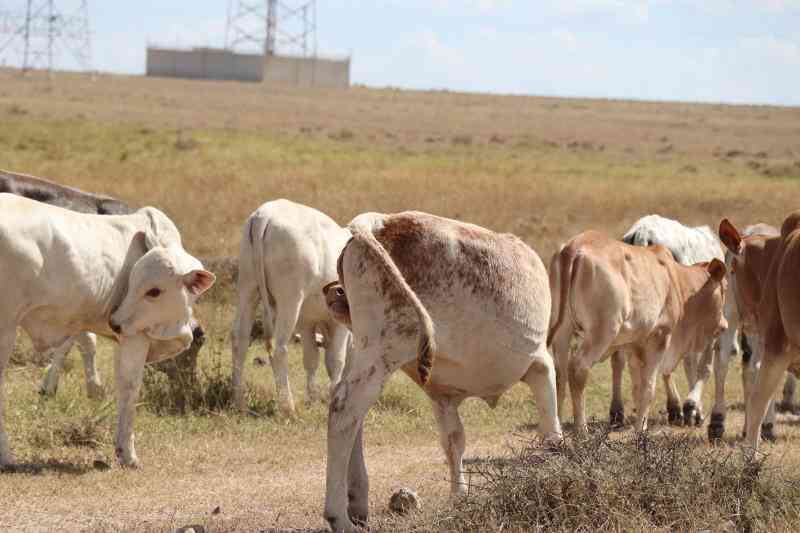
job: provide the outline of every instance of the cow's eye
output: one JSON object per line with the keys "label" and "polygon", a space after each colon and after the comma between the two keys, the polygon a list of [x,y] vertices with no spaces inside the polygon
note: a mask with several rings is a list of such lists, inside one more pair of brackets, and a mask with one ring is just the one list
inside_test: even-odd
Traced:
{"label": "cow's eye", "polygon": [[159,297],[162,291],[158,288],[153,288],[148,291],[147,290],[146,296],[153,298]]}

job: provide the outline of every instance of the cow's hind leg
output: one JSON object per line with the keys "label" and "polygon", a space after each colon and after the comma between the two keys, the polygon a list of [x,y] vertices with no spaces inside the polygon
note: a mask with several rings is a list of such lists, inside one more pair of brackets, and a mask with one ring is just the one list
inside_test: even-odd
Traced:
{"label": "cow's hind leg", "polygon": [[349,533],[357,530],[352,521],[367,522],[368,479],[363,459],[361,436],[364,416],[380,395],[385,377],[383,366],[380,361],[380,356],[368,357],[366,353],[361,352],[357,361],[335,388],[329,406],[328,431],[328,445],[326,481],[325,518],[330,525],[332,531]]}
{"label": "cow's hind leg", "polygon": [[573,354],[571,352],[571,343],[573,335],[573,327],[563,324],[555,333],[552,340],[551,350],[556,372],[557,404],[558,418],[563,421],[565,415],[564,411],[566,402],[566,395],[568,390],[569,368],[570,360]]}
{"label": "cow's hind leg", "polygon": [[538,430],[546,441],[561,440],[562,432],[558,415],[556,392],[556,373],[552,359],[547,351],[543,349],[534,357],[533,362],[522,379],[530,388],[534,396],[539,416]]}
{"label": "cow's hind leg", "polygon": [[584,391],[591,367],[603,357],[616,335],[616,329],[609,327],[605,328],[597,328],[592,332],[586,332],[578,350],[569,362],[569,384],[573,408],[575,429],[579,432],[586,432],[588,428],[586,419]]}
{"label": "cow's hind leg", "polygon": [[5,387],[4,383],[5,371],[13,349],[16,337],[16,325],[0,326],[0,466],[13,464],[14,460],[10,450],[7,432],[6,431],[4,418],[5,412]]}
{"label": "cow's hind leg", "polygon": [[317,373],[320,358],[319,351],[316,341],[316,335],[314,325],[307,325],[302,328],[301,338],[303,350],[303,363],[306,374],[306,402],[311,403],[319,400],[320,394],[316,380]]}
{"label": "cow's hind leg", "polygon": [[609,425],[613,428],[621,428],[624,424],[624,404],[622,394],[622,382],[625,365],[625,354],[620,348],[612,353],[611,357],[612,375],[612,398],[609,413]]}
{"label": "cow's hind leg", "polygon": [[461,403],[461,399],[431,396],[434,414],[439,428],[440,442],[446,457],[449,466],[451,487],[451,496],[462,495],[466,489],[462,466],[462,461],[465,448],[465,438],[464,429],[458,413],[458,407]]}
{"label": "cow's hind leg", "polygon": [[[301,292],[293,295],[294,300],[278,300],[275,318],[275,350],[270,360],[274,377],[279,406],[283,412],[289,414],[294,413],[295,409],[288,372],[288,345],[293,337],[305,295]],[[313,333],[307,336],[303,335],[305,347],[306,338],[313,342],[315,337]]]}
{"label": "cow's hind leg", "polygon": [[329,336],[326,340],[325,353],[325,362],[326,368],[330,381],[331,391],[342,378],[342,374],[344,369],[347,353],[350,342],[350,334],[347,328],[338,324],[329,324],[328,328]]}
{"label": "cow's hind leg", "polygon": [[75,337],[77,342],[83,359],[87,396],[92,399],[98,399],[103,398],[105,394],[96,365],[96,336],[94,333],[84,332]]}
{"label": "cow's hind leg", "polygon": [[66,357],[73,345],[75,338],[71,337],[51,351],[51,362],[48,368],[44,379],[40,388],[40,393],[45,396],[55,396]]}
{"label": "cow's hind leg", "polygon": [[[245,410],[244,385],[244,371],[246,354],[250,344],[252,329],[255,317],[255,309],[258,295],[256,281],[252,274],[246,274],[240,264],[240,274],[238,290],[238,303],[231,333],[232,363],[232,384],[234,405],[241,410]],[[270,330],[270,325],[264,324],[264,331]],[[265,301],[262,305],[269,305]]]}

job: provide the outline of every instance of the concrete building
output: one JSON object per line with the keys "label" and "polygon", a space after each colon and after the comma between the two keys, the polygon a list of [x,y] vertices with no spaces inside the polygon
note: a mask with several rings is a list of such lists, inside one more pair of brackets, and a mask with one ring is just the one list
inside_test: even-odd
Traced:
{"label": "concrete building", "polygon": [[232,80],[286,84],[303,87],[347,88],[350,84],[350,58],[333,58],[272,55],[266,57],[256,54],[242,54],[223,49],[204,48],[174,49],[148,46],[146,55],[147,59],[146,72],[148,76],[200,79]]}
{"label": "concrete building", "polygon": [[221,49],[203,48],[183,49],[174,49],[147,47],[147,56],[146,75],[151,76],[202,79],[233,80],[258,82],[263,79],[264,62],[262,55],[252,54],[240,54]]}

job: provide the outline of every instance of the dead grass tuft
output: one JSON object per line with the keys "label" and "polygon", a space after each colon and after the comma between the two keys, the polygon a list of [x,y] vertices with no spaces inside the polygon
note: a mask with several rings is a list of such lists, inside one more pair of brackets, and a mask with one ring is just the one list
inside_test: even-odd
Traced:
{"label": "dead grass tuft", "polygon": [[[195,413],[196,414],[217,414],[233,408],[233,392],[230,373],[223,365],[220,354],[215,354],[207,366],[201,366],[199,376],[190,383],[184,383],[176,390],[166,375],[149,366],[145,368],[141,400],[152,413],[159,415]],[[276,403],[266,388],[258,384],[248,384],[245,393],[248,412],[256,416],[273,416],[276,412]]]}
{"label": "dead grass tuft", "polygon": [[800,516],[800,478],[775,469],[766,469],[764,456],[749,460],[738,450],[704,447],[697,436],[661,432],[637,434],[613,441],[604,425],[597,425],[587,437],[570,437],[555,451],[545,451],[538,442],[526,442],[507,459],[476,462],[469,467],[469,495],[457,503],[450,512],[421,516],[426,528],[451,531],[527,531],[531,530],[564,531],[669,529],[681,531],[714,530],[752,531],[769,529],[776,523],[796,523]]}

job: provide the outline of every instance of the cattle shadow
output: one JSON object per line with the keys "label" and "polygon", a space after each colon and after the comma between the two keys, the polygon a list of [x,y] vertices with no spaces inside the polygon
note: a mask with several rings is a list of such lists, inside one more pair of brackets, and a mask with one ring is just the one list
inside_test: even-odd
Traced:
{"label": "cattle shadow", "polygon": [[43,475],[47,473],[53,473],[79,476],[95,471],[100,471],[108,469],[108,465],[101,461],[95,461],[95,464],[79,463],[55,460],[49,460],[45,461],[36,461],[0,466],[0,475],[11,475],[15,474],[28,475]]}

